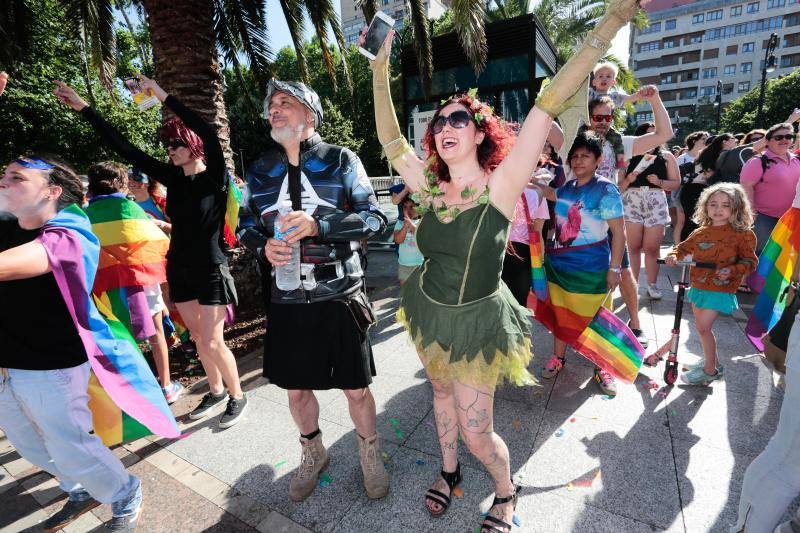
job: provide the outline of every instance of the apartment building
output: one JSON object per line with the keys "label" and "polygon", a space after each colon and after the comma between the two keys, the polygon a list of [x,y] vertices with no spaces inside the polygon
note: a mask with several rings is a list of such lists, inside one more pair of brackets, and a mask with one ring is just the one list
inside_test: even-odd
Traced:
{"label": "apartment building", "polygon": [[[366,24],[362,11],[356,4],[355,0],[340,0],[341,23],[345,40],[348,44],[356,43],[361,30]],[[396,20],[395,29],[401,32],[407,12],[405,0],[378,0],[378,6],[382,11]],[[436,0],[425,0],[424,5],[428,18],[439,18],[448,8],[444,1]]]}
{"label": "apartment building", "polygon": [[[789,74],[800,65],[800,4],[795,0],[655,0],[645,6],[651,24],[643,30],[631,29],[629,66],[641,83],[657,85],[674,122],[684,120],[697,110],[696,106],[715,102],[718,81],[722,81],[722,103],[732,101],[760,84],[766,49],[770,36],[774,31],[779,39],[774,53],[777,63],[775,71],[768,74],[768,78]],[[637,106],[636,122],[652,120],[652,112],[645,106]]]}

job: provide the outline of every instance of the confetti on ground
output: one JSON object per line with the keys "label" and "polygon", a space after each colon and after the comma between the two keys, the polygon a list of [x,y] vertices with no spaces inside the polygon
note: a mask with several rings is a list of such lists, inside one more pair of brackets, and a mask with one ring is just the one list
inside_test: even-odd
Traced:
{"label": "confetti on ground", "polygon": [[672,409],[671,414],[673,416],[677,416],[677,411],[674,409]]}
{"label": "confetti on ground", "polygon": [[570,483],[567,483],[566,487],[568,491],[572,491],[573,490],[573,486],[572,482],[568,482]]}
{"label": "confetti on ground", "polygon": [[521,428],[521,422],[519,419],[515,419],[513,422],[513,426],[518,432]]}
{"label": "confetti on ground", "polygon": [[575,423],[576,422],[576,418],[574,417],[569,420],[571,423]]}
{"label": "confetti on ground", "polygon": [[319,486],[324,488],[332,483],[332,479],[330,477],[327,473],[323,473],[320,478]]}
{"label": "confetti on ground", "polygon": [[559,428],[555,433],[555,436],[558,437],[559,437],[563,436],[565,432],[563,428]]}
{"label": "confetti on ground", "polygon": [[599,420],[600,418],[599,416],[595,415],[590,418],[593,420]]}
{"label": "confetti on ground", "polygon": [[275,464],[275,467],[276,469],[281,467],[282,466],[288,462],[285,460],[281,460]]}
{"label": "confetti on ground", "polygon": [[398,419],[390,418],[389,421],[392,427],[397,428],[399,425]]}
{"label": "confetti on ground", "polygon": [[453,494],[457,497],[459,498],[463,496],[463,492],[461,487],[455,487],[453,491]]}
{"label": "confetti on ground", "polygon": [[399,439],[403,439],[404,437],[404,435],[402,431],[398,429],[398,430],[395,431],[396,437]]}
{"label": "confetti on ground", "polygon": [[517,526],[518,527],[522,527],[522,523],[518,515],[514,514],[512,519],[513,525]]}
{"label": "confetti on ground", "polygon": [[421,459],[416,459],[416,461],[415,461],[418,466],[421,466],[425,465],[425,461]]}
{"label": "confetti on ground", "polygon": [[185,431],[187,432],[183,432],[178,438],[177,436],[177,440],[180,440],[188,438],[189,436],[193,434],[194,431]]}
{"label": "confetti on ground", "polygon": [[603,395],[605,396],[602,396],[602,400],[610,400],[614,399],[614,396],[607,395]]}

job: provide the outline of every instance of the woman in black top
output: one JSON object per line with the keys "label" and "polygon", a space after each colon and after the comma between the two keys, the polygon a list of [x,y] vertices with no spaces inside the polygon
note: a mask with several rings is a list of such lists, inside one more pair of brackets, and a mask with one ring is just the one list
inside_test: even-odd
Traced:
{"label": "woman in black top", "polygon": [[225,344],[223,335],[225,307],[236,299],[235,290],[222,247],[227,195],[227,171],[221,146],[212,128],[200,117],[166,92],[152,80],[142,77],[140,85],[143,90],[150,92],[179,117],[167,121],[160,131],[162,143],[166,146],[170,161],[166,163],[154,159],[133,145],[84,101],[71,87],[58,81],[55,93],[59,100],[82,114],[92,125],[105,142],[130,163],[167,187],[166,209],[172,223],[171,239],[167,259],[167,277],[170,295],[194,339],[208,379],[210,391],[189,417],[194,420],[207,416],[213,408],[225,400],[225,384],[230,394],[226,411],[220,419],[220,427],[227,428],[238,422],[246,406],[234,357]]}
{"label": "woman in black top", "polygon": [[[631,269],[634,281],[639,279],[642,251],[644,251],[648,283],[648,295],[655,300],[663,297],[657,286],[659,267],[657,261],[660,256],[660,247],[664,237],[666,225],[669,221],[668,203],[665,191],[670,192],[678,188],[680,184],[680,174],[676,158],[672,153],[659,146],[647,154],[633,157],[630,162],[625,176],[619,183],[625,210],[625,219],[626,239],[630,254]],[[634,135],[639,136],[655,131],[655,126],[651,123],[643,123],[637,129]],[[653,162],[639,173],[634,171],[644,157],[654,157]]]}

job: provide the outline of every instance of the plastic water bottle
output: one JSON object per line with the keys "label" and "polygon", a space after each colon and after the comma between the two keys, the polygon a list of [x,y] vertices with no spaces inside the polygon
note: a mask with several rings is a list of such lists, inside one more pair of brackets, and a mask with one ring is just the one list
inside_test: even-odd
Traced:
{"label": "plastic water bottle", "polygon": [[[280,290],[289,291],[299,288],[301,279],[300,276],[301,272],[300,261],[300,243],[296,242],[290,246],[291,254],[289,261],[285,266],[275,266],[276,276],[276,285]],[[287,233],[291,232],[294,228],[289,228],[284,232],[279,231],[283,220],[292,210],[292,202],[287,200],[282,203],[274,222],[274,238],[281,241],[285,240]]]}

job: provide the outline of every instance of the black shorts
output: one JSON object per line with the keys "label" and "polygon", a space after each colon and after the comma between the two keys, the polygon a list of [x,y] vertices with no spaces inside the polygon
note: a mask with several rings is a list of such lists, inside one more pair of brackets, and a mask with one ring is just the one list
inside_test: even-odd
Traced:
{"label": "black shorts", "polygon": [[504,259],[501,277],[503,282],[508,286],[517,301],[521,306],[525,307],[527,302],[527,298],[532,286],[532,280],[530,250],[530,245],[513,241],[510,241],[516,256],[506,251]]}
{"label": "black shorts", "polygon": [[[626,242],[623,252],[622,260],[621,261],[620,268],[625,269],[630,267],[630,262],[628,248]],[[613,233],[609,230],[607,234],[609,249],[613,250],[612,244],[613,238]]]}
{"label": "black shorts", "polygon": [[200,305],[221,305],[225,306],[232,303],[237,304],[237,296],[234,282],[227,264],[200,266],[193,266],[176,264],[172,261],[168,261],[166,270],[171,302],[180,303],[197,300]]}
{"label": "black shorts", "polygon": [[266,335],[263,375],[272,383],[283,389],[303,389],[316,390],[339,389],[358,389],[368,387],[376,373],[374,361],[368,333],[362,334],[346,304],[337,300],[306,304],[271,304]]}

